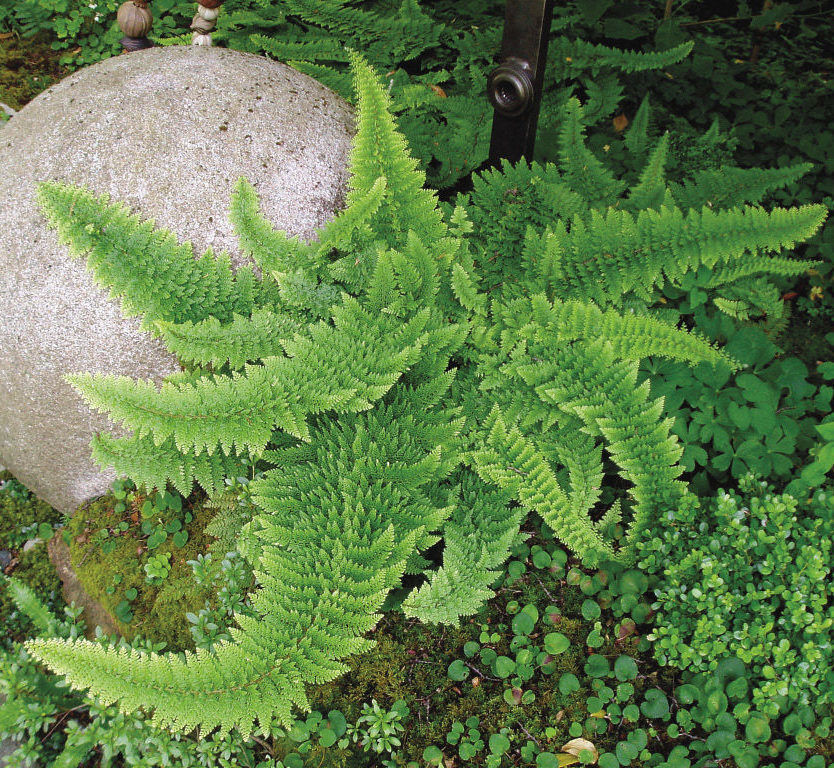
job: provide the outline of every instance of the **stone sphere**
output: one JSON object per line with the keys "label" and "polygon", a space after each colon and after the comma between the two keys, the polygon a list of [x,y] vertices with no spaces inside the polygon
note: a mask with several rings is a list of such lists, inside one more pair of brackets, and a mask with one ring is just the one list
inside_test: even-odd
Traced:
{"label": "stone sphere", "polygon": [[139,318],[123,319],[118,303],[94,283],[83,260],[71,258],[41,214],[35,198],[38,182],[57,179],[104,193],[194,244],[196,255],[210,246],[216,252],[227,250],[236,266],[245,263],[227,215],[234,182],[243,175],[258,189],[263,212],[278,230],[310,239],[343,203],[353,126],[352,107],[316,81],[284,65],[264,58],[224,49],[189,46],[154,48],[109,59],[73,74],[35,98],[0,130],[0,462],[45,501],[66,512],[107,491],[113,476],[96,468],[90,457],[90,436],[110,426],[106,418],[92,412],[62,378],[70,372],[89,371],[160,380],[179,366],[161,344],[139,329]]}

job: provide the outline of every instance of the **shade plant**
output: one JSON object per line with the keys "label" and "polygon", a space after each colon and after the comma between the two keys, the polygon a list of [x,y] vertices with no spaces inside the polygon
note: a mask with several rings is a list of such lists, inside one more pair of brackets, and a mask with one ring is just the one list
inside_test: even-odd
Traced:
{"label": "shade plant", "polygon": [[[667,140],[660,138],[632,184],[618,178],[585,147],[581,104],[566,103],[558,168],[518,168],[563,215],[542,232],[524,231],[521,266],[498,289],[493,283],[496,241],[465,204],[443,213],[396,128],[385,87],[361,58],[353,57],[359,112],[347,208],[309,244],[287,237],[261,218],[253,190],[242,181],[231,204],[242,247],[261,268],[262,280],[249,268],[233,273],[225,256],[193,258],[191,248],[105,199],[78,188],[46,183],[40,190],[41,205],[60,236],[147,330],[160,337],[185,365],[161,387],[120,377],[78,374],[70,379],[92,406],[106,411],[131,434],[97,436],[93,455],[148,490],[172,485],[186,494],[196,482],[211,494],[255,461],[268,469],[250,488],[257,510],[240,534],[239,549],[253,565],[256,582],[249,611],[238,613],[229,638],[185,656],[122,650],[80,639],[42,638],[27,643],[28,653],[107,703],[152,709],[156,723],[178,729],[263,730],[292,722],[293,707],[309,708],[305,684],[328,682],[346,669],[344,658],[367,649],[384,600],[406,575],[423,579],[400,604],[407,616],[450,624],[482,607],[527,513],[535,513],[575,555],[589,566],[607,560],[634,563],[636,543],[662,509],[675,508],[684,497],[679,446],[647,384],[636,385],[639,361],[649,355],[736,368],[738,363],[697,334],[677,328],[647,311],[656,290],[706,266],[715,270],[715,303],[734,312],[766,295],[768,274],[800,271],[808,265],[770,255],[814,233],[825,215],[820,206],[768,210],[738,202],[724,210],[680,208],[663,175]],[[442,563],[431,558],[442,541]]]}

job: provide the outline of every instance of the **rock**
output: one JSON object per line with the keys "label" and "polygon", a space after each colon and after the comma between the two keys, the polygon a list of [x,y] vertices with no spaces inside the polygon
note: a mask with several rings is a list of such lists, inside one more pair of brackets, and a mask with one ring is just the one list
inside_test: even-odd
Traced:
{"label": "rock", "polygon": [[43,543],[43,539],[38,538],[28,540],[23,544],[22,551],[27,552],[39,545]]}
{"label": "rock", "polygon": [[123,319],[118,305],[93,283],[82,260],[71,260],[41,215],[35,200],[37,182],[56,179],[84,185],[97,193],[106,193],[193,243],[200,254],[207,246],[229,251],[236,265],[243,263],[227,214],[232,186],[243,175],[258,189],[266,217],[290,234],[310,238],[343,202],[353,121],[350,105],[319,83],[283,65],[261,57],[223,49],[177,46],[151,49],[110,59],[75,73],[49,89],[12,117],[0,133],[0,349],[0,461],[35,493],[66,514],[106,491],[113,477],[96,469],[90,458],[89,437],[107,426],[106,418],[91,412],[62,378],[66,373],[80,371],[104,372],[158,380],[178,367],[160,343],[139,332],[138,318]]}
{"label": "rock", "polygon": [[61,534],[57,533],[47,544],[49,555],[58,575],[62,582],[62,591],[65,602],[70,605],[74,600],[76,605],[84,608],[83,618],[86,623],[88,637],[93,638],[96,626],[100,626],[107,635],[120,634],[116,623],[113,618],[101,604],[87,593],[72,567],[69,548],[63,539]]}
{"label": "rock", "polygon": [[4,570],[12,561],[12,556],[10,552],[6,550],[0,550],[0,571]]}

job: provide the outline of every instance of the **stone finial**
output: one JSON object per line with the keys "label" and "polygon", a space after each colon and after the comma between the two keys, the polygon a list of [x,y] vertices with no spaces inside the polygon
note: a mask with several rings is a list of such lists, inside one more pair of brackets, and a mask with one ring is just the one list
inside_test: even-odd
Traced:
{"label": "stone finial", "polygon": [[146,38],[152,27],[153,19],[146,0],[127,0],[120,7],[117,13],[117,22],[124,36],[120,41],[126,53],[151,47],[152,43]]}
{"label": "stone finial", "polygon": [[211,46],[212,42],[210,33],[216,25],[216,21],[219,14],[219,8],[222,4],[224,0],[198,0],[198,10],[192,21],[190,28],[193,32],[192,39],[192,44],[200,46]]}

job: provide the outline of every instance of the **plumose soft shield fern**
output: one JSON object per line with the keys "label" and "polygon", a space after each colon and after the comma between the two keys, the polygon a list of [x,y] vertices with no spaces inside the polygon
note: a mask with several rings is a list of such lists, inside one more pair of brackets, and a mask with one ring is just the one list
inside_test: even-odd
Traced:
{"label": "plumose soft shield fern", "polygon": [[[359,112],[347,208],[309,245],[272,230],[259,214],[253,190],[241,182],[231,210],[243,246],[262,270],[263,281],[246,269],[233,274],[225,257],[194,259],[189,249],[113,204],[81,190],[50,184],[40,190],[43,209],[74,252],[85,255],[94,274],[176,352],[188,368],[161,386],[108,376],[76,375],[71,380],[93,406],[106,411],[133,433],[128,437],[100,436],[93,445],[97,459],[145,486],[173,485],[186,494],[195,481],[212,494],[244,458],[272,466],[253,486],[257,510],[240,543],[258,578],[249,615],[237,615],[231,641],[181,656],[120,651],[82,640],[37,639],[26,647],[74,685],[122,707],[153,709],[156,722],[180,729],[265,729],[292,721],[292,706],[308,707],[304,685],[330,680],[345,670],[343,659],[366,648],[383,601],[405,574],[426,576],[401,606],[407,615],[448,623],[480,609],[527,513],[535,512],[587,565],[609,560],[632,563],[634,543],[658,510],[678,503],[685,492],[677,462],[681,451],[646,384],[636,386],[638,361],[649,354],[734,367],[733,361],[699,337],[626,307],[618,297],[626,290],[647,298],[659,279],[676,280],[693,260],[730,265],[753,253],[766,273],[765,252],[809,236],[823,219],[821,206],[769,213],[737,208],[727,234],[695,247],[686,222],[711,222],[710,214],[682,214],[661,189],[662,165],[653,154],[641,185],[628,196],[584,147],[576,105],[569,105],[562,141],[565,169],[548,171],[574,215],[559,228],[515,242],[492,241],[474,209],[456,208],[445,220],[394,125],[385,91],[367,64],[353,60]],[[526,270],[504,286],[493,286],[492,252],[523,247]],[[626,226],[624,210],[637,198],[664,205],[646,211],[646,225]],[[605,467],[616,466],[622,494],[603,497]],[[598,254],[616,234],[617,271]],[[443,561],[439,569],[423,555],[442,539]]]}

